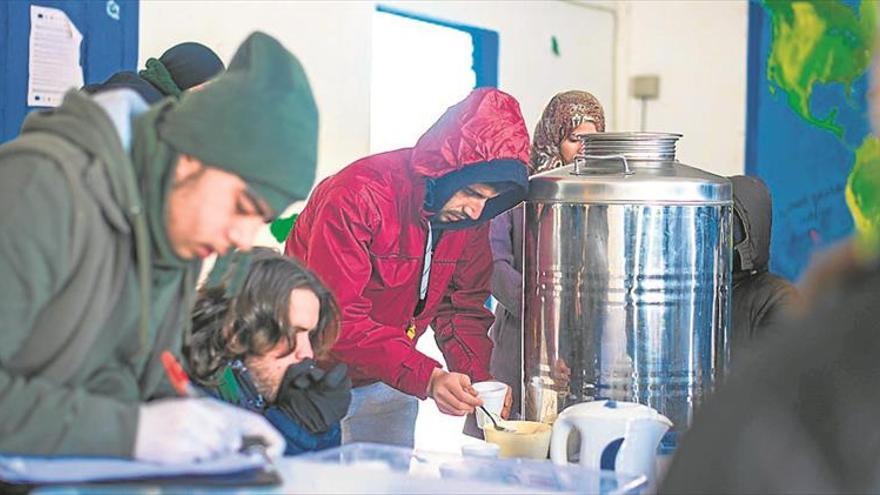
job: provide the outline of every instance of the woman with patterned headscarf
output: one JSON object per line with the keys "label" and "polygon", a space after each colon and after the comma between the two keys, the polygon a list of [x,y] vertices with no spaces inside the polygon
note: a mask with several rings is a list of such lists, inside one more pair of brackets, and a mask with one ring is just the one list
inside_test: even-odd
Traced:
{"label": "woman with patterned headscarf", "polygon": [[[523,291],[522,284],[522,245],[523,210],[521,206],[492,219],[490,237],[494,261],[492,284],[493,295],[499,303],[496,312],[496,320],[489,332],[495,345],[489,369],[497,380],[512,385],[514,399],[511,416],[521,411],[520,384],[522,380],[522,364],[516,356],[521,356],[522,340],[521,304]],[[605,131],[605,121],[603,108],[597,98],[585,91],[572,90],[557,94],[548,103],[534,132],[530,158],[532,173],[544,172],[572,162],[582,145],[581,137],[586,134]],[[564,374],[566,370],[555,370]]]}
{"label": "woman with patterned headscarf", "polygon": [[572,162],[574,157],[580,149],[582,143],[581,136],[586,134],[605,131],[605,122],[603,109],[596,97],[585,91],[572,90],[555,95],[545,108],[534,133],[530,159],[535,174],[553,169]]}

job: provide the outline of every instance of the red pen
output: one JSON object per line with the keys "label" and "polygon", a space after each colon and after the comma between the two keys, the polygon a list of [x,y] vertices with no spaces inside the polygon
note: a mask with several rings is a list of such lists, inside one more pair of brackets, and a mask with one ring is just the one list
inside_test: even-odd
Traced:
{"label": "red pen", "polygon": [[191,382],[185,371],[181,365],[170,351],[166,350],[162,352],[160,357],[170,382],[179,395],[183,397],[190,397],[195,398],[205,396]]}
{"label": "red pen", "polygon": [[[206,395],[193,385],[185,371],[181,365],[170,351],[166,350],[161,353],[160,357],[170,382],[180,396],[193,398],[206,397]],[[242,438],[242,445],[239,451],[246,452],[253,450],[258,452],[271,465],[272,461],[268,456],[265,449],[266,443],[262,437],[251,435],[244,435]]]}

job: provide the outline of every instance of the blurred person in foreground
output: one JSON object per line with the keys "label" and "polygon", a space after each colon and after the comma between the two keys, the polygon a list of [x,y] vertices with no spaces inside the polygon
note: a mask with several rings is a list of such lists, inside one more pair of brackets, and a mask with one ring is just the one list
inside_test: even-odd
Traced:
{"label": "blurred person in foreground", "polygon": [[[857,235],[818,260],[804,275],[802,316],[780,326],[746,359],[742,359],[714,397],[698,413],[676,454],[659,492],[672,494],[691,493],[875,493],[880,492],[880,431],[875,424],[880,414],[880,394],[876,385],[880,376],[880,316],[880,203],[876,199],[880,190],[880,171],[875,161],[853,169],[847,184],[847,199],[856,221]],[[874,60],[869,102],[872,118],[880,115],[877,59]],[[873,120],[875,135],[880,122]]]}

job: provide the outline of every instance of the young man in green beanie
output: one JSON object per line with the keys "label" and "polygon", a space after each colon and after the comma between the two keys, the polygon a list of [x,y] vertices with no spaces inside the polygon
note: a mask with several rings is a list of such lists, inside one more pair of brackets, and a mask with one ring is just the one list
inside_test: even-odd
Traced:
{"label": "young man in green beanie", "polygon": [[0,453],[122,456],[158,462],[188,462],[238,450],[243,435],[259,435],[269,443],[269,451],[276,454],[284,450],[283,439],[262,417],[209,399],[159,398],[167,388],[159,356],[164,349],[178,353],[189,328],[189,315],[202,258],[234,248],[249,250],[257,229],[295,201],[306,197],[315,177],[318,112],[305,74],[297,59],[271,37],[255,32],[242,44],[226,71],[205,89],[149,107],[132,90],[107,91],[91,98],[80,92],[69,92],[60,107],[29,116],[18,138],[0,147],[0,336]]}

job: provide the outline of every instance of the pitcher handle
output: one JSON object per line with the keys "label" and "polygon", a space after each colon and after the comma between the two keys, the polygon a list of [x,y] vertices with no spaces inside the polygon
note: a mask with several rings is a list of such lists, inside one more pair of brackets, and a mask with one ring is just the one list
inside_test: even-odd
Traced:
{"label": "pitcher handle", "polygon": [[569,422],[565,416],[559,415],[552,428],[551,443],[551,449],[550,456],[553,463],[559,465],[565,465],[569,463],[568,454],[568,441],[573,425]]}

